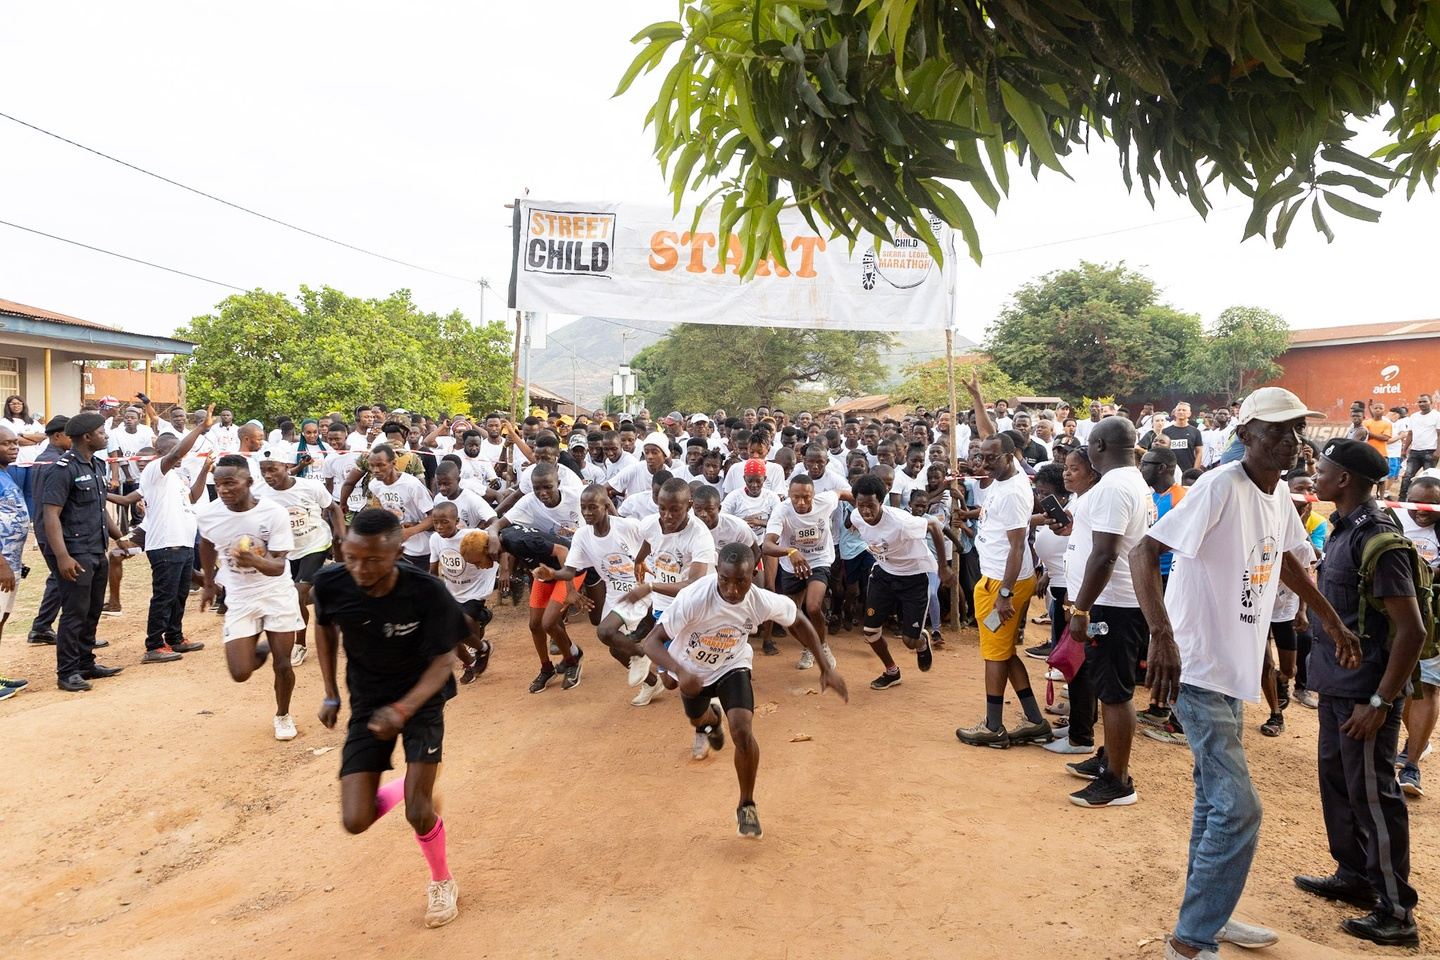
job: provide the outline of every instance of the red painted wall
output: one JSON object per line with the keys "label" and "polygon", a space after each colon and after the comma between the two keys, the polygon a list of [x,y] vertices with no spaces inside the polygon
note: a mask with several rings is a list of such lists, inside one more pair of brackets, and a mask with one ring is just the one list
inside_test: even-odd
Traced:
{"label": "red painted wall", "polygon": [[1349,422],[1349,406],[1355,400],[1381,399],[1387,408],[1404,403],[1414,410],[1416,397],[1423,392],[1440,400],[1440,336],[1426,339],[1398,340],[1382,339],[1367,343],[1291,348],[1278,359],[1285,372],[1271,383],[1291,390],[1314,409],[1323,412],[1328,422]]}

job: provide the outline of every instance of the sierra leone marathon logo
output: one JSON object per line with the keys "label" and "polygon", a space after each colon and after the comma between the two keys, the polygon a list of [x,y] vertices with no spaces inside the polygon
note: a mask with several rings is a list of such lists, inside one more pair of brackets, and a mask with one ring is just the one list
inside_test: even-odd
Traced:
{"label": "sierra leone marathon logo", "polygon": [[[923,241],[897,229],[893,243],[881,241],[878,248],[867,249],[861,257],[861,281],[866,291],[874,290],[881,281],[898,290],[914,289],[924,283],[937,265]],[[943,226],[942,221],[933,216],[927,219],[932,231],[938,236]]]}

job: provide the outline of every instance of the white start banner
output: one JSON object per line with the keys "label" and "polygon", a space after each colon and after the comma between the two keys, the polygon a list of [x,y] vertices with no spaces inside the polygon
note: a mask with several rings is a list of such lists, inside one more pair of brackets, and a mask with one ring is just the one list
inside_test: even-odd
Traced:
{"label": "white start banner", "polygon": [[882,241],[877,248],[871,235],[862,233],[852,248],[848,240],[816,234],[797,211],[787,208],[777,217],[787,261],[783,266],[772,257],[760,263],[750,281],[738,276],[744,256],[740,237],[732,235],[722,249],[718,232],[719,207],[709,209],[692,231],[693,211],[620,203],[517,200],[510,308],[536,312],[600,316],[612,318],[729,325],[896,331],[944,329],[951,321],[955,276],[953,233],[935,218],[929,221],[945,253],[944,267],[936,262],[923,242],[898,232],[893,243]]}

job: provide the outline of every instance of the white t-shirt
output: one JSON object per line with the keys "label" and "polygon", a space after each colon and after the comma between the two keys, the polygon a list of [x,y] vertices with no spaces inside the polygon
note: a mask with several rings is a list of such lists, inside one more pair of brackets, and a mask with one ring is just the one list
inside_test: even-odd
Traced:
{"label": "white t-shirt", "polygon": [[1408,510],[1396,510],[1403,532],[1415,545],[1419,554],[1433,569],[1440,570],[1440,525],[1425,527],[1419,525],[1412,519]]}
{"label": "white t-shirt", "polygon": [[1082,445],[1088,442],[1088,438],[1091,432],[1100,421],[1093,421],[1087,418],[1077,421],[1075,436],[1079,439]]}
{"label": "white t-shirt", "polygon": [[[480,456],[494,464],[499,462],[506,443],[503,439],[497,443],[492,443],[488,438],[482,438],[480,445]],[[510,463],[513,470],[524,466],[530,462],[520,451],[512,445],[510,456]]]}
{"label": "white t-shirt", "polygon": [[605,580],[606,592],[602,618],[610,613],[615,603],[636,587],[634,558],[645,541],[639,521],[611,516],[607,534],[602,537],[588,524],[577,529],[565,564],[573,569],[593,568]]}
{"label": "white t-shirt", "polygon": [[638,520],[658,515],[658,505],[655,500],[652,489],[626,496],[618,509],[619,516],[626,518]]}
{"label": "white t-shirt", "polygon": [[496,479],[493,463],[482,456],[471,457],[465,454],[462,449],[457,455],[460,461],[461,480],[480,479],[487,484]]}
{"label": "white t-shirt", "polygon": [[[584,481],[573,471],[565,465],[556,464],[558,482],[561,490],[571,490],[578,494],[583,491]],[[521,471],[518,478],[517,486],[524,495],[533,492],[533,471],[536,464],[527,464]]]}
{"label": "white t-shirt", "polygon": [[358,453],[370,450],[374,442],[375,443],[383,442],[384,438],[383,434],[378,433],[373,443],[363,432],[354,431],[348,435],[346,445],[348,450]]}
{"label": "white t-shirt", "polygon": [[18,436],[30,438],[37,441],[36,443],[18,446],[16,465],[32,464],[45,445],[45,433],[43,425],[33,420],[27,421],[18,417],[8,417],[0,419],[0,423]]}
{"label": "white t-shirt", "polygon": [[753,653],[748,637],[768,620],[785,627],[794,623],[798,611],[792,600],[753,585],[738,604],[727,603],[719,594],[716,575],[712,573],[681,590],[668,609],[662,622],[666,632],[672,639],[668,651],[707,686],[734,670],[751,668]]}
{"label": "white t-shirt", "polygon": [[[659,515],[641,521],[640,534],[650,546],[646,561],[646,580],[651,583],[677,583],[686,578],[693,563],[700,563],[711,569],[717,560],[717,551],[710,530],[693,515],[686,514],[686,525],[674,534],[663,534]],[[665,611],[674,599],[656,592],[652,596],[652,606],[657,611]]]}
{"label": "white t-shirt", "polygon": [[753,519],[758,521],[758,525],[763,527],[768,521],[772,513],[780,504],[780,497],[773,491],[763,487],[758,497],[750,497],[743,488],[726,494],[722,504],[722,512],[736,516],[748,522]]}
{"label": "white t-shirt", "polygon": [[[764,489],[772,492],[782,498],[787,492],[787,482],[783,467],[776,463],[767,460],[765,467],[766,471]],[[744,490],[744,467],[748,461],[741,461],[731,466],[725,475],[722,488],[727,497],[735,492]]]}
{"label": "white t-shirt", "polygon": [[[777,534],[780,547],[797,549],[811,567],[828,567],[835,561],[830,519],[839,502],[838,496],[832,492],[814,494],[810,511],[800,515],[795,509],[792,501],[786,500],[772,513],[766,527],[766,535]],[[792,574],[796,571],[788,554],[779,560],[781,568]]]}
{"label": "white t-shirt", "polygon": [[195,510],[190,498],[190,485],[183,469],[179,465],[167,472],[161,472],[161,460],[157,458],[146,464],[140,475],[139,490],[145,503],[145,546],[148,551],[176,547],[193,547],[197,530]]}
{"label": "white t-shirt", "polygon": [[[346,478],[355,467],[360,452],[355,450],[333,452],[326,457],[321,469],[321,480],[329,482],[332,497],[337,498],[341,494]],[[367,499],[361,482],[357,482],[345,506],[348,511],[355,512],[365,508]]]}
{"label": "white t-shirt", "polygon": [[206,435],[211,439],[217,452],[221,454],[238,452],[240,446],[238,434],[238,426],[232,423],[229,427],[216,422],[211,427]]}
{"label": "white t-shirt", "polygon": [[482,529],[497,516],[496,512],[482,496],[470,488],[462,487],[457,497],[452,500],[441,493],[435,493],[434,503],[453,502],[456,506],[460,525],[468,529]]}
{"label": "white t-shirt", "polygon": [[[149,426],[143,423],[138,425],[134,433],[128,432],[123,426],[109,433],[108,454],[112,457],[133,457],[142,449],[153,445],[155,435]],[[123,477],[128,481],[137,481],[143,465],[133,462],[120,463]]]}
{"label": "white t-shirt", "polygon": [[[423,520],[433,505],[433,498],[422,482],[411,474],[398,473],[394,484],[384,484],[372,473],[369,483],[369,496],[378,502],[381,508],[387,510],[400,519],[402,525],[414,525]],[[404,552],[413,556],[426,555],[429,549],[428,531],[420,531],[404,541]]]}
{"label": "white t-shirt", "polygon": [[755,531],[748,523],[736,516],[721,512],[717,517],[716,526],[710,531],[718,554],[718,550],[731,543],[741,543],[748,547],[753,547],[758,541]]}
{"label": "white t-shirt", "polygon": [[294,550],[289,517],[284,508],[269,500],[257,499],[255,506],[246,511],[233,511],[219,499],[206,503],[196,514],[200,535],[214,545],[218,555],[216,582],[225,588],[227,605],[232,608],[245,607],[275,593],[294,597],[294,586],[289,573],[288,557],[285,568],[278,576],[268,576],[254,569],[236,567],[230,554],[237,541],[243,536],[249,536],[255,544],[270,554]]}
{"label": "white t-shirt", "polygon": [[1269,495],[1257,489],[1238,460],[1205,472],[1182,500],[1153,526],[1148,535],[1173,549],[1175,558],[1164,597],[1181,658],[1181,682],[1253,702],[1259,700],[1261,671],[1284,552],[1308,545],[1309,539],[1283,481]]}
{"label": "white t-shirt", "polygon": [[1408,415],[1408,426],[1411,433],[1410,451],[1433,451],[1437,449],[1437,430],[1440,430],[1440,410],[1433,409],[1428,413],[1413,412]]}
{"label": "white t-shirt", "polygon": [[465,560],[460,551],[461,542],[472,529],[460,528],[451,538],[445,538],[434,532],[428,534],[430,563],[438,565],[439,575],[456,601],[485,600],[494,590],[498,566],[493,564],[487,569],[483,569]]}
{"label": "white t-shirt", "polygon": [[1409,430],[1409,417],[1399,417],[1392,425],[1392,440],[1387,444],[1386,451],[1387,458],[1398,458],[1402,456],[1401,452],[1403,443],[1400,435]]}
{"label": "white t-shirt", "polygon": [[1068,596],[1073,600],[1079,596],[1089,558],[1093,550],[1093,533],[1121,534],[1118,553],[1108,581],[1094,602],[1099,605],[1128,608],[1139,608],[1130,570],[1129,555],[1155,520],[1156,510],[1152,493],[1137,467],[1130,466],[1109,471],[1086,493],[1076,500],[1072,509],[1073,527],[1069,537],[1065,565]]}
{"label": "white t-shirt", "polygon": [[639,459],[632,454],[622,450],[616,460],[605,459],[602,465],[604,473],[604,482],[608,484],[611,480],[639,461]]}
{"label": "white t-shirt", "polygon": [[1066,557],[1068,538],[1055,533],[1048,525],[1042,524],[1035,529],[1033,549],[1037,563],[1043,566],[1049,576],[1049,586],[1053,588],[1065,589],[1067,584]]}
{"label": "white t-shirt", "polygon": [[[1300,604],[1299,596],[1281,582],[1278,586],[1277,596],[1271,615],[1271,623],[1283,623],[1293,620],[1298,615]],[[1307,570],[1313,570],[1318,563],[1318,559],[1312,545],[1307,543],[1305,547],[1289,551]]]}
{"label": "white t-shirt", "polygon": [[643,493],[650,493],[653,486],[654,476],[645,460],[637,460],[624,470],[619,472],[607,480],[607,484],[617,493],[626,498]]}
{"label": "white t-shirt", "polygon": [[570,538],[582,523],[579,507],[580,496],[577,492],[562,488],[558,504],[552,508],[543,504],[534,493],[524,494],[509,510],[505,516],[510,523],[532,527],[542,532]]}
{"label": "white t-shirt", "polygon": [[894,479],[890,489],[890,493],[899,497],[900,506],[908,506],[911,492],[916,489],[925,490],[927,485],[926,471],[923,467],[918,475],[912,478],[902,468],[896,468],[894,472]]}
{"label": "white t-shirt", "polygon": [[292,485],[284,490],[278,490],[265,483],[254,488],[254,496],[275,502],[285,509],[290,520],[292,537],[295,544],[289,558],[293,560],[328,550],[333,542],[333,534],[326,512],[334,501],[328,490],[318,480],[296,477]]}
{"label": "white t-shirt", "polygon": [[1234,428],[1231,424],[1225,427],[1201,430],[1203,445],[1204,463],[1211,466],[1219,464],[1221,457],[1234,435]]}
{"label": "white t-shirt", "polygon": [[850,512],[850,522],[879,567],[894,576],[909,576],[917,574],[938,573],[938,562],[931,549],[928,516],[917,516],[904,509],[883,504],[880,522],[870,525],[858,510]]}
{"label": "white t-shirt", "polygon": [[[983,493],[975,539],[982,576],[996,580],[1003,580],[1010,550],[1008,532],[1018,529],[1028,529],[1034,503],[1034,497],[1026,475],[1017,470],[1008,480],[994,481],[987,487],[982,487]],[[1033,571],[1022,561],[1017,581],[1033,577]]]}

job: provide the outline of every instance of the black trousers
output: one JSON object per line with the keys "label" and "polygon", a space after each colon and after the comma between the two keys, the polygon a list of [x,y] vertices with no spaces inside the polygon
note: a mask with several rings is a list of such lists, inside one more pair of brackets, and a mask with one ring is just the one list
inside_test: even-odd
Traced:
{"label": "black trousers", "polygon": [[1319,707],[1318,765],[1320,796],[1330,851],[1337,864],[1337,876],[1349,883],[1365,882],[1374,887],[1382,909],[1401,919],[1408,919],[1419,898],[1408,882],[1410,862],[1408,813],[1394,773],[1398,737],[1403,715],[1404,697],[1397,699],[1383,727],[1371,741],[1360,741],[1340,733],[1340,727],[1349,717],[1358,700],[1321,695]]}
{"label": "black trousers", "polygon": [[146,550],[152,573],[152,594],[149,607],[145,645],[147,651],[183,642],[183,620],[193,567],[194,551],[188,546]]}
{"label": "black trousers", "polygon": [[[60,613],[61,605],[59,577],[52,571],[47,574],[43,595],[30,630],[30,634],[54,636],[56,619]],[[48,552],[42,544],[41,549],[42,555]]]}
{"label": "black trousers", "polygon": [[87,670],[95,665],[94,645],[107,585],[109,560],[105,553],[71,554],[81,567],[80,575],[73,582],[58,576],[55,555],[47,549],[42,554],[52,575],[57,581],[61,607],[59,626],[56,637],[57,677],[62,678]]}

